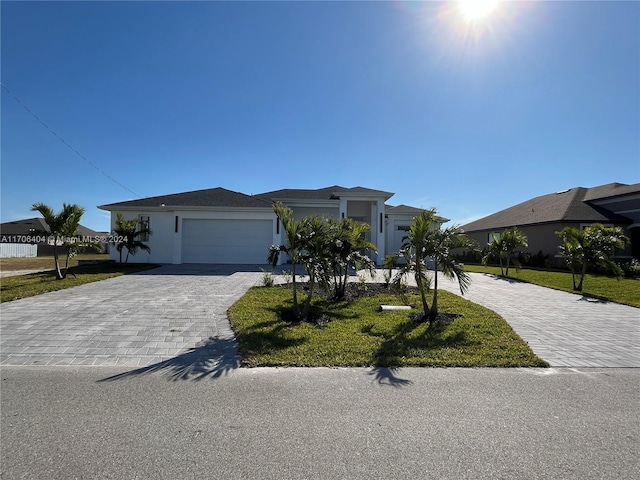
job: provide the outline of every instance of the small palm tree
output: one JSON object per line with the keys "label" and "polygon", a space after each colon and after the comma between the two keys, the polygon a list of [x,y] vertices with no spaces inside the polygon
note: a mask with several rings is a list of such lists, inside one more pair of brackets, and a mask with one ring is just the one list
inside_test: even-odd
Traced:
{"label": "small palm tree", "polygon": [[371,226],[362,222],[357,222],[348,217],[339,221],[333,218],[328,219],[329,262],[333,279],[333,294],[336,299],[344,298],[349,274],[351,269],[357,270],[365,267],[373,276],[376,267],[375,263],[365,252],[370,251],[377,252],[377,247],[364,236],[371,231]]}
{"label": "small palm tree", "polygon": [[[397,286],[406,274],[413,274],[420,294],[424,313],[424,318],[428,318],[430,323],[434,323],[438,314],[438,271],[442,272],[447,278],[457,278],[462,295],[466,292],[470,285],[470,278],[463,265],[455,260],[452,254],[452,250],[462,248],[474,248],[473,242],[466,237],[460,227],[454,226],[446,229],[436,228],[436,209],[422,211],[415,219],[410,228],[399,255],[406,259],[406,263],[400,267],[393,281]],[[427,262],[430,258],[434,264],[434,276],[433,295],[431,308],[428,303],[427,294],[431,289],[431,279],[427,274]]]}
{"label": "small palm tree", "polygon": [[432,303],[429,317],[431,324],[436,320],[438,312],[438,270],[441,270],[445,277],[458,280],[459,287],[462,295],[464,295],[470,286],[471,280],[469,275],[464,269],[464,265],[456,261],[451,253],[452,250],[466,248],[473,248],[474,244],[464,233],[460,227],[455,225],[444,229],[437,229],[430,235],[429,250],[434,263],[434,290]]}
{"label": "small palm tree", "polygon": [[481,260],[483,265],[487,265],[491,261],[496,258],[498,259],[500,267],[501,272],[501,276],[504,276],[503,257],[502,258],[503,245],[501,240],[501,236],[497,235],[494,231],[491,234],[491,240],[488,244],[486,248],[485,253]]}
{"label": "small palm tree", "polygon": [[622,249],[630,242],[629,238],[624,235],[621,227],[605,227],[601,224],[593,224],[582,230],[572,227],[565,227],[562,231],[555,232],[562,242],[558,248],[572,274],[573,290],[581,292],[588,265],[598,267],[616,278],[622,276],[622,270],[612,259],[616,249]]}
{"label": "small palm tree", "polygon": [[[506,229],[499,235],[492,233],[492,241],[488,244],[485,256],[483,257],[482,262],[485,266],[492,258],[498,258],[502,276],[509,276],[509,269],[512,262],[517,271],[521,266],[517,256],[514,250],[519,247],[528,247],[528,238],[516,227]],[[506,269],[503,266],[503,260],[505,261]]]}
{"label": "small palm tree", "polygon": [[122,263],[122,252],[125,247],[127,251],[124,264],[128,263],[128,259],[130,254],[135,256],[138,250],[141,249],[149,253],[151,250],[149,246],[137,239],[141,236],[151,234],[151,232],[145,224],[138,228],[139,223],[136,219],[126,220],[120,212],[117,211],[115,227],[113,231],[115,237],[120,240],[114,243],[119,254],[119,263]]}
{"label": "small palm tree", "polygon": [[288,255],[292,264],[292,270],[293,314],[298,319],[300,315],[297,294],[296,271],[296,266],[302,262],[302,256],[304,252],[304,240],[303,236],[304,225],[303,221],[297,221],[293,219],[293,211],[279,202],[278,202],[273,204],[273,210],[281,223],[286,237],[286,243],[279,245],[272,245],[269,250],[268,261],[274,267],[277,265],[280,254],[284,253]]}
{"label": "small palm tree", "polygon": [[509,271],[510,261],[512,261],[516,269],[519,270],[521,266],[518,259],[517,255],[515,255],[515,249],[519,247],[528,248],[528,239],[516,226],[505,230],[500,237],[504,254],[506,258],[506,268],[505,275],[509,277]]}
{"label": "small palm tree", "polygon": [[405,275],[413,275],[420,294],[425,318],[430,310],[427,298],[427,294],[430,290],[431,279],[427,276],[428,244],[428,240],[435,221],[436,213],[435,209],[429,210],[424,210],[415,218],[413,223],[410,227],[407,237],[403,239],[404,243],[395,259],[401,257],[405,259],[405,263],[400,265],[398,271],[392,282],[399,287]]}
{"label": "small palm tree", "polygon": [[[46,234],[53,238],[53,248],[56,279],[60,280],[66,278],[69,271],[69,257],[76,253],[79,246],[78,241],[78,229],[80,220],[85,210],[81,207],[77,205],[64,203],[61,211],[56,213],[48,205],[39,202],[33,204],[31,210],[39,212],[42,216],[47,226]],[[58,247],[63,247],[66,252],[66,259],[64,271],[60,268]]]}

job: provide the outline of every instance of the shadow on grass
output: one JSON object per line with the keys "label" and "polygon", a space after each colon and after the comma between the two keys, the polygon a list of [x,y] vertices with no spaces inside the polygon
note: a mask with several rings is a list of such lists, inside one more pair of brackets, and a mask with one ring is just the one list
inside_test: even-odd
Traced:
{"label": "shadow on grass", "polygon": [[438,323],[428,326],[424,334],[412,335],[415,329],[425,325],[408,319],[405,323],[400,324],[390,332],[374,332],[368,328],[363,328],[363,333],[384,338],[375,356],[375,364],[379,367],[387,367],[393,369],[401,364],[400,358],[413,356],[413,352],[423,350],[435,350],[470,345],[464,331],[459,331],[453,334],[447,333],[447,326]]}
{"label": "shadow on grass", "polygon": [[144,367],[102,379],[97,382],[106,382],[138,377],[144,375],[160,372],[171,380],[193,380],[198,381],[207,378],[217,378],[239,367],[240,363],[237,353],[237,343],[232,339],[221,339],[210,337],[200,345],[184,353],[170,359]]}
{"label": "shadow on grass", "polygon": [[252,325],[250,329],[242,330],[236,332],[236,337],[239,345],[240,355],[250,363],[253,356],[269,354],[275,351],[285,349],[303,344],[308,340],[304,338],[288,336],[291,331],[291,327],[296,324],[277,319],[273,319],[260,322]]}

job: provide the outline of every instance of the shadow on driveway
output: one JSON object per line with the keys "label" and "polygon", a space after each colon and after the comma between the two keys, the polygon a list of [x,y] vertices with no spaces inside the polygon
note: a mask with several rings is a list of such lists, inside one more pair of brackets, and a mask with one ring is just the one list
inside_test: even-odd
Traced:
{"label": "shadow on driveway", "polygon": [[239,367],[240,361],[237,355],[237,345],[234,339],[219,339],[211,337],[199,346],[168,360],[102,379],[97,382],[104,382],[128,379],[158,372],[162,373],[171,380],[202,380],[206,378],[217,378]]}

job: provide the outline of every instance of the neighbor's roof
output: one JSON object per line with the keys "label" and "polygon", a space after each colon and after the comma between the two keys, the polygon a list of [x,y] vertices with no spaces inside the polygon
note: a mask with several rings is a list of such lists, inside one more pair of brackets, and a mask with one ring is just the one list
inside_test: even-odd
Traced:
{"label": "neighbor's roof", "polygon": [[[2,223],[0,226],[0,234],[5,235],[17,235],[32,236],[37,233],[48,232],[48,228],[42,217],[33,217],[35,218],[24,219]],[[96,236],[100,233],[79,224],[78,230],[78,234],[82,236]]]}
{"label": "neighbor's roof", "polygon": [[97,207],[104,210],[112,210],[123,207],[171,207],[175,206],[182,207],[257,207],[270,208],[272,203],[256,197],[218,187],[216,188],[166,195],[152,197],[104,205]]}
{"label": "neighbor's roof", "polygon": [[640,183],[632,184],[631,185],[618,183],[611,183],[605,185],[589,188],[584,199],[586,201],[593,201],[600,200],[632,194],[636,194],[640,193]]}
{"label": "neighbor's roof", "polygon": [[466,232],[539,224],[559,222],[583,222],[587,223],[599,222],[603,223],[610,222],[626,223],[630,220],[596,205],[591,205],[589,201],[605,198],[622,194],[634,193],[639,191],[639,185],[610,184],[591,188],[578,187],[537,197],[462,226]]}

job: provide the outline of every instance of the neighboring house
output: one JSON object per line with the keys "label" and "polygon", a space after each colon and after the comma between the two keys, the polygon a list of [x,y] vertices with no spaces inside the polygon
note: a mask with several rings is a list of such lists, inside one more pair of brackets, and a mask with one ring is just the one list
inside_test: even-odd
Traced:
{"label": "neighboring house", "polygon": [[478,243],[481,248],[485,247],[491,239],[491,233],[499,233],[507,228],[518,227],[528,238],[529,247],[528,251],[535,254],[540,251],[552,259],[557,255],[560,241],[554,233],[567,226],[582,228],[594,223],[601,223],[607,226],[622,226],[626,234],[631,240],[631,246],[619,253],[619,257],[629,257],[640,258],[640,184],[631,184],[612,183],[590,188],[577,187],[537,197],[483,218],[467,224],[462,227],[467,235]]}
{"label": "neighboring house", "polygon": [[[396,253],[399,247],[397,230],[404,232],[419,209],[404,206],[392,207],[384,204],[394,193],[360,187],[349,188],[334,186],[320,189],[285,189],[253,195],[248,195],[218,187],[210,189],[147,198],[104,205],[98,207],[111,212],[111,224],[113,230],[117,211],[127,219],[135,219],[148,225],[152,233],[145,242],[151,249],[150,253],[140,251],[129,261],[179,264],[186,263],[265,264],[270,245],[284,243],[284,233],[272,208],[273,202],[281,202],[292,209],[296,219],[315,214],[339,219],[348,217],[371,225],[370,241],[377,246],[379,254],[372,257],[381,265],[385,254]],[[117,254],[112,248],[112,257]]]}
{"label": "neighboring house", "polygon": [[[37,245],[37,256],[49,256],[53,255],[53,246],[46,243],[43,238],[47,235],[42,233],[49,230],[43,218],[39,217],[32,218],[7,222],[0,224],[0,244],[26,244]],[[78,232],[78,236],[93,239],[98,238],[103,235],[79,224]]]}

